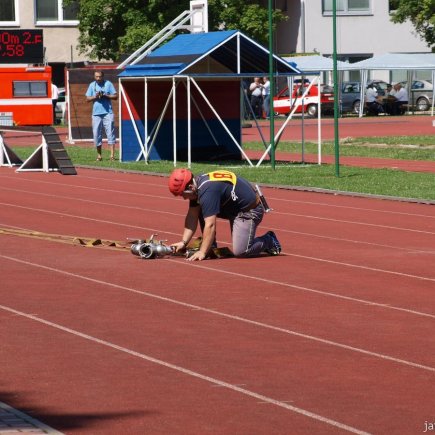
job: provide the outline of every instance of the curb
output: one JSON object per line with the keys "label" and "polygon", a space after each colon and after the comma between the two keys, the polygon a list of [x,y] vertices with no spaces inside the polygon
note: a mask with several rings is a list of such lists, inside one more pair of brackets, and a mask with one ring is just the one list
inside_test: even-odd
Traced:
{"label": "curb", "polygon": [[34,434],[64,435],[62,433],[54,429],[20,411],[0,401],[0,433],[5,433],[10,434],[17,433],[30,432]]}

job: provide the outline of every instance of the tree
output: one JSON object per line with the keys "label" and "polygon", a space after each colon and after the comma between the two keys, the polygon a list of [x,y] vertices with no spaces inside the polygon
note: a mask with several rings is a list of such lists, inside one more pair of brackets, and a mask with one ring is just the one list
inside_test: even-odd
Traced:
{"label": "tree", "polygon": [[393,12],[392,13],[391,20],[396,23],[403,23],[409,19],[412,23],[417,33],[428,45],[434,52],[435,46],[435,4],[434,0],[392,0],[390,3],[390,8]]}
{"label": "tree", "polygon": [[[110,59],[114,61],[118,60],[122,54],[129,54],[138,48],[185,10],[189,10],[190,0],[79,0],[79,49],[81,53],[85,53],[92,59]],[[209,16],[209,31],[238,29],[258,42],[266,45],[268,40],[268,12],[267,8],[260,6],[256,0],[209,0],[208,4]],[[287,19],[280,11],[273,11],[274,24]],[[64,0],[66,6],[75,0]]]}

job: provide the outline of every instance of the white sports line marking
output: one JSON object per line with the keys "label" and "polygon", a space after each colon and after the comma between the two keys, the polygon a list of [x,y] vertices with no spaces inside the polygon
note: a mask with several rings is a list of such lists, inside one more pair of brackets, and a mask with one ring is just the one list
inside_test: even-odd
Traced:
{"label": "white sports line marking", "polygon": [[[205,267],[196,263],[197,264],[189,264],[190,266],[194,266],[217,272],[264,282],[270,284],[318,294],[328,297],[332,297],[336,298],[378,307],[402,312],[419,316],[431,318],[435,318],[435,315],[423,312],[387,304],[378,303],[372,301],[343,295],[331,292],[328,292],[312,288],[305,287],[279,281],[274,281],[269,279],[223,270],[214,268],[209,266]],[[313,259],[316,261],[327,261],[334,262],[331,260],[327,260],[316,258],[306,257],[296,254],[286,254],[284,255]],[[379,271],[383,273],[395,273],[401,275],[405,274],[398,272],[392,272],[378,269],[366,268],[369,270]],[[336,262],[336,264],[342,264],[351,267],[365,267],[363,266],[355,265]],[[412,278],[416,278],[426,280],[427,278],[411,275],[405,275],[405,276]],[[8,225],[3,225],[11,228],[26,229],[24,228]],[[172,260],[166,258],[165,260],[170,261]],[[87,220],[91,218],[83,218]]]}
{"label": "white sports line marking", "polygon": [[[54,214],[52,215],[63,216],[85,220],[85,221],[98,222],[130,228],[146,230],[152,232],[159,233],[159,229],[152,228],[148,227],[143,227],[111,221],[94,218],[87,217],[83,216],[75,215],[67,213],[50,211],[42,209],[39,209],[31,207],[21,206],[15,204],[5,203],[0,203],[0,205],[4,205],[14,207],[36,211],[43,213]],[[166,234],[173,234],[178,236],[180,232],[174,233],[176,232],[169,232],[165,231]]]}
{"label": "white sports line marking", "polygon": [[291,411],[321,422],[356,434],[367,435],[369,433],[344,424],[339,422],[291,405],[285,402],[277,400],[220,380],[167,362],[132,350],[72,329],[14,309],[0,304],[0,308],[6,311],[32,320],[62,331],[122,352],[158,365],[168,368],[205,381],[211,383],[216,386],[224,387],[228,389],[256,399]]}
{"label": "white sports line marking", "polygon": [[175,216],[180,216],[184,217],[186,213],[178,213],[170,212],[153,208],[148,208],[140,206],[130,206],[126,205],[92,200],[82,198],[78,198],[70,196],[51,194],[43,193],[39,192],[35,192],[19,189],[6,188],[0,187],[1,190],[32,194],[34,196],[35,194],[41,196],[54,198],[58,199],[62,198],[71,201],[83,202],[98,205],[103,205],[112,207],[116,207],[131,210],[136,210],[144,212],[150,212],[155,213],[160,215],[165,214]]}
{"label": "white sports line marking", "polygon": [[[305,205],[311,205],[328,207],[335,208],[347,209],[356,210],[360,210],[365,212],[369,211],[371,212],[389,214],[398,215],[402,215],[418,217],[422,217],[431,219],[435,219],[435,216],[423,214],[406,212],[402,212],[394,210],[388,210],[359,207],[346,205],[332,204],[322,202],[304,201],[291,199],[281,198],[276,198],[270,197],[271,200],[285,202],[297,203]],[[360,199],[370,199],[372,198],[360,197]],[[418,205],[423,205],[421,204],[415,204]]]}
{"label": "white sports line marking", "polygon": [[[435,367],[428,366],[378,353],[321,338],[275,326],[238,316],[225,313],[169,298],[143,291],[97,279],[84,276],[54,268],[3,255],[0,255],[0,257],[23,264],[47,270],[69,276],[98,284],[124,290],[181,306],[220,316],[226,318],[238,321],[294,336],[324,344],[359,353],[384,360],[392,361],[392,362],[432,372],[435,372]],[[197,267],[210,270],[210,268],[198,265],[192,265],[188,262],[183,262],[167,259],[166,261],[176,262],[177,264],[185,265],[189,267]],[[227,273],[238,276],[251,277],[231,272]],[[265,278],[259,280],[269,283]]]}
{"label": "white sports line marking", "polygon": [[278,214],[289,216],[293,216],[305,218],[325,221],[342,223],[380,228],[390,229],[402,231],[406,231],[418,233],[434,235],[435,232],[431,231],[418,230],[413,228],[398,227],[389,225],[373,224],[373,223],[353,221],[347,220],[342,219],[328,218],[317,216],[302,214],[293,213],[287,212],[275,212]]}
{"label": "white sports line marking", "polygon": [[285,253],[286,256],[291,256],[299,258],[309,259],[309,260],[322,262],[326,263],[335,264],[348,267],[356,268],[378,272],[385,273],[407,277],[411,278],[416,279],[435,282],[435,278],[426,277],[422,276],[415,275],[394,271],[384,270],[386,269],[380,269],[372,267],[354,264],[331,260],[297,254]]}
{"label": "white sports line marking", "polygon": [[318,234],[314,233],[291,230],[286,229],[282,228],[272,227],[269,229],[276,231],[310,237],[336,241],[348,243],[359,244],[378,247],[385,248],[413,253],[418,253],[431,254],[429,255],[435,254],[435,249],[433,250],[420,249],[403,247],[360,240],[350,239],[338,237],[329,236],[324,234]]}
{"label": "white sports line marking", "polygon": [[[268,195],[269,199],[275,202],[292,203],[338,208],[367,211],[373,212],[390,214],[426,217],[431,219],[435,219],[435,216],[416,213],[402,212],[394,210],[386,210],[354,206],[346,205],[332,204],[324,202],[290,199],[278,197],[272,197]],[[131,173],[125,172],[124,175],[142,176],[148,179],[153,178],[153,182],[158,178],[163,182],[159,183],[151,183],[147,180],[146,185],[155,188],[160,188],[164,190],[164,198],[168,199],[167,194],[167,181],[168,176],[166,174],[150,173]],[[105,173],[98,177],[89,175],[80,174],[80,179],[87,179],[112,182],[114,178],[108,178],[104,177]],[[129,184],[143,186],[145,182],[141,181],[124,180],[117,179],[117,183]],[[279,190],[283,192],[293,192],[293,189],[289,188],[278,188],[266,186],[262,187],[269,192]],[[371,200],[373,198],[367,197],[354,197],[357,199],[367,199]],[[71,184],[61,183],[65,186],[71,187]],[[308,194],[316,194],[318,193],[307,191]],[[53,184],[52,182],[44,181],[47,184]],[[13,178],[8,176],[2,176],[5,178]],[[75,185],[72,187],[81,187],[76,185]],[[37,180],[37,182],[42,182],[41,180]],[[106,189],[100,188],[102,190]],[[332,192],[331,194],[335,196]]]}
{"label": "white sports line marking", "polygon": [[[105,220],[70,214],[69,213],[49,211],[44,209],[40,209],[32,207],[23,206],[9,203],[0,203],[0,205],[13,207],[55,215],[63,216],[101,223],[116,225],[123,227],[143,229],[157,233],[162,232],[158,229],[145,227],[141,227],[112,221]],[[347,263],[313,257],[305,256],[283,252],[286,256],[298,256],[302,258],[306,258],[312,260],[320,261],[352,267],[383,273],[431,281],[435,281],[435,278],[425,277],[387,270]],[[163,231],[166,234],[179,235],[179,233]]]}
{"label": "white sports line marking", "polygon": [[[79,202],[91,203],[95,205],[100,205],[114,207],[131,210],[137,210],[142,212],[164,214],[174,216],[180,216],[184,217],[186,213],[178,213],[161,210],[156,210],[155,208],[151,208],[118,204],[73,197],[64,195],[60,196],[59,195],[36,192],[37,195],[46,197],[57,198],[57,199],[61,198]],[[329,236],[324,235],[291,230],[280,228],[270,228],[273,230],[311,237],[315,237],[330,240],[342,241],[350,243],[362,244],[400,250],[408,252],[435,254],[435,251],[419,250],[382,244],[371,242],[355,240]],[[35,192],[21,189],[17,189],[0,187],[1,190],[12,191],[23,193],[27,193],[35,195]],[[275,212],[278,214],[284,214],[286,213]]]}
{"label": "white sports line marking", "polygon": [[[197,263],[194,264],[190,263],[180,263],[187,265],[225,274],[234,275],[238,277],[265,282],[265,283],[280,286],[287,287],[298,290],[319,294],[328,297],[334,297],[336,298],[378,307],[388,309],[395,310],[411,314],[435,319],[435,315],[428,313],[422,312],[386,304],[379,303],[371,301],[338,294],[292,284],[249,275],[242,274],[237,272],[228,271],[207,266],[203,266]],[[165,258],[166,261],[175,261],[168,258]]]}

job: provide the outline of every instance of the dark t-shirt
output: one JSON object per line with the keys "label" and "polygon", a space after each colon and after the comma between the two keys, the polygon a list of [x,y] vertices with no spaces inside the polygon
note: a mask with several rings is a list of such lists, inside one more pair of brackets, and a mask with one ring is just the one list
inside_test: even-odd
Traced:
{"label": "dark t-shirt", "polygon": [[205,174],[197,177],[198,195],[198,202],[191,202],[191,205],[194,206],[199,203],[204,218],[211,216],[216,215],[220,218],[227,219],[231,219],[237,216],[241,211],[245,211],[249,206],[253,204],[256,198],[256,194],[253,188],[249,182],[243,178],[237,177],[235,188],[235,194],[237,199],[233,200],[231,192],[234,186],[231,182],[225,181],[209,181],[209,176]]}

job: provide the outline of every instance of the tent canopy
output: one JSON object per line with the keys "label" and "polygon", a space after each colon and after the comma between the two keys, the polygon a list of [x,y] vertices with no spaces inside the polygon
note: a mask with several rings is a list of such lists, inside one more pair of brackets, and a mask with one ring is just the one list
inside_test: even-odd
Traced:
{"label": "tent canopy", "polygon": [[[126,67],[119,77],[170,76],[184,75],[195,76],[209,76],[213,75],[226,76],[258,76],[269,75],[269,51],[237,30],[190,34],[180,34],[144,58],[141,63]],[[279,56],[273,55],[274,63],[274,73],[283,76],[303,74],[299,69],[291,65]]]}
{"label": "tent canopy", "polygon": [[377,56],[355,63],[348,65],[348,69],[357,70],[435,70],[435,53],[419,54],[386,53],[382,55]]}
{"label": "tent canopy", "polygon": [[[432,83],[435,83],[435,53],[408,54],[396,53],[388,53],[377,56],[349,65],[349,69],[361,71],[362,80],[361,95],[361,101],[367,80],[367,72],[370,70],[403,70],[408,71],[408,79],[409,87],[411,84],[411,77],[410,72],[414,71],[423,70],[432,71]],[[435,97],[435,93],[432,94],[432,109],[431,114],[434,115]],[[363,110],[361,105],[360,112],[361,117]]]}

